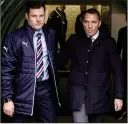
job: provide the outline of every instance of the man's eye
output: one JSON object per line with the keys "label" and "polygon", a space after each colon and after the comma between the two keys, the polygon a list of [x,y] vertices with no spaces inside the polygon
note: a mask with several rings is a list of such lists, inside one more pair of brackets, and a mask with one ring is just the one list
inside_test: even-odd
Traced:
{"label": "man's eye", "polygon": [[34,15],[32,15],[32,17],[37,17]]}
{"label": "man's eye", "polygon": [[45,15],[40,15],[40,17],[43,17]]}
{"label": "man's eye", "polygon": [[94,23],[96,23],[96,21],[91,22]]}
{"label": "man's eye", "polygon": [[85,23],[88,23],[86,20]]}

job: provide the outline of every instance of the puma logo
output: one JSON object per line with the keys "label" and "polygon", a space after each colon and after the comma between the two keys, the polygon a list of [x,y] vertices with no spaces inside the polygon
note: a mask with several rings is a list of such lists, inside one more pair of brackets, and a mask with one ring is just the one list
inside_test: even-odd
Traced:
{"label": "puma logo", "polygon": [[23,40],[22,44],[24,44],[27,48],[28,46],[28,42],[24,42]]}
{"label": "puma logo", "polygon": [[4,46],[3,48],[4,48],[7,53],[8,49],[8,48]]}

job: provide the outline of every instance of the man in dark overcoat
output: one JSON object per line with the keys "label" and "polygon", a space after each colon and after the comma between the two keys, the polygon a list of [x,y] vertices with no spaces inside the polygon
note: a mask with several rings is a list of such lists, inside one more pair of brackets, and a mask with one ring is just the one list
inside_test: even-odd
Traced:
{"label": "man in dark overcoat", "polygon": [[69,102],[73,117],[73,122],[102,122],[104,113],[108,112],[109,108],[108,103],[108,77],[111,71],[113,75],[114,87],[114,100],[113,102],[115,111],[118,111],[122,109],[123,103],[122,99],[123,97],[123,77],[120,57],[118,53],[116,43],[114,39],[103,32],[100,32],[99,28],[101,24],[100,16],[99,12],[95,9],[89,9],[83,13],[82,18],[82,22],[86,35],[82,36],[77,34],[72,34],[69,38],[67,42],[65,47],[58,57],[58,68],[64,66],[66,62],[70,59],[71,59],[71,63],[69,79],[68,85],[69,97]]}
{"label": "man in dark overcoat", "polygon": [[123,27],[119,30],[118,35],[117,46],[119,54],[121,55],[122,52],[122,61],[124,76],[124,83],[123,81],[124,85],[124,105],[122,110],[118,112],[120,113],[116,114],[119,116],[119,119],[122,119],[125,114],[126,116],[127,112],[127,26]]}
{"label": "man in dark overcoat", "polygon": [[47,23],[47,27],[56,31],[56,47],[58,47],[58,42],[60,45],[60,49],[61,51],[62,47],[64,47],[66,36],[67,26],[67,22],[66,15],[64,11],[65,11],[66,7],[65,5],[61,5],[57,6],[55,10],[50,13],[48,19]]}

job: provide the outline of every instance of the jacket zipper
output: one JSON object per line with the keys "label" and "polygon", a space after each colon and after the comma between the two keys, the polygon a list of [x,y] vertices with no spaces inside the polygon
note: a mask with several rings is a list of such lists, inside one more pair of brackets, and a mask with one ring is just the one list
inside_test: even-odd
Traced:
{"label": "jacket zipper", "polygon": [[54,82],[56,91],[57,98],[59,106],[61,107],[61,106],[58,95],[56,82],[54,69],[53,66],[50,55],[49,51],[48,51],[51,64],[53,73],[54,78]]}
{"label": "jacket zipper", "polygon": [[[60,104],[58,95],[56,82],[55,77],[55,75],[52,62],[50,57],[50,53],[49,56],[52,67],[52,68],[54,79],[55,84],[54,82],[55,85],[56,93],[59,106],[61,107],[61,104]],[[31,117],[33,115],[34,103],[35,92],[36,82],[36,70],[35,73],[35,81],[34,90],[33,99],[32,108]],[[36,62],[36,54],[35,56],[35,64]],[[35,70],[36,68],[36,63],[35,65]],[[49,51],[48,52],[49,54]]]}
{"label": "jacket zipper", "polygon": [[[35,72],[35,81],[34,90],[33,99],[32,108],[31,117],[33,115],[34,103],[35,92],[36,84],[36,69]],[[35,55],[35,70],[36,68],[36,53]]]}

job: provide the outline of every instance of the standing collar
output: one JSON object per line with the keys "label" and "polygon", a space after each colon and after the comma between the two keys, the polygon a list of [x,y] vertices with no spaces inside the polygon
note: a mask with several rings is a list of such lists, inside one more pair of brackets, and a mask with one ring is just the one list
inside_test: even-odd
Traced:
{"label": "standing collar", "polygon": [[33,36],[35,33],[35,32],[44,34],[45,31],[47,31],[47,27],[44,23],[44,26],[42,27],[43,28],[38,31],[36,31],[30,26],[29,26],[27,21],[26,19],[24,24],[25,30],[26,28],[28,32]]}
{"label": "standing collar", "polygon": [[93,36],[92,37],[93,40],[96,40],[98,38],[99,34],[99,29],[98,32]]}
{"label": "standing collar", "polygon": [[[99,34],[99,29],[96,34],[91,37],[92,40],[96,40],[98,38]],[[88,35],[87,37],[89,37]]]}
{"label": "standing collar", "polygon": [[35,31],[34,36],[35,36],[39,33],[41,33],[41,35],[45,35],[44,34],[42,30],[41,28],[39,31]]}

